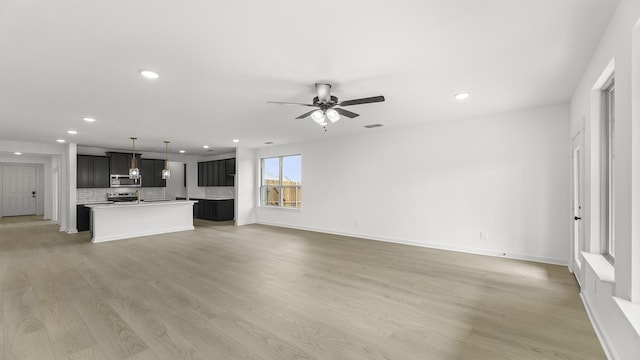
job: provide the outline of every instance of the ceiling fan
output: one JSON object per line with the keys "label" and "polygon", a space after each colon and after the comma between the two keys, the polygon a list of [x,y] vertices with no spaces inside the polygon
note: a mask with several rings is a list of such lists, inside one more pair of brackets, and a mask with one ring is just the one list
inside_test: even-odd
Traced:
{"label": "ceiling fan", "polygon": [[360,115],[342,108],[342,107],[356,105],[386,101],[384,96],[378,96],[349,100],[340,102],[337,97],[330,94],[331,84],[321,83],[316,83],[315,86],[318,96],[314,97],[312,104],[284,102],[266,101],[269,103],[291,105],[299,105],[317,108],[299,116],[295,119],[302,119],[310,116],[317,123],[322,126],[327,126],[327,119],[333,123],[339,120],[341,115],[350,118],[354,118]]}

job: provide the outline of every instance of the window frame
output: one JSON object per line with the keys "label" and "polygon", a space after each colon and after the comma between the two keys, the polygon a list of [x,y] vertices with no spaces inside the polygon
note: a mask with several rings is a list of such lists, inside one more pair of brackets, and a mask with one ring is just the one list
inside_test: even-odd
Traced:
{"label": "window frame", "polygon": [[[302,154],[290,154],[288,155],[273,156],[260,158],[260,176],[259,193],[258,206],[260,207],[293,210],[299,210],[302,208],[301,201],[297,195],[301,193],[302,183]],[[300,156],[300,185],[283,185],[283,174],[284,158],[295,156]],[[278,185],[267,185],[264,178],[265,172],[265,160],[269,159],[278,159]],[[263,199],[265,188],[278,188],[278,205],[270,205],[268,199]],[[284,206],[284,199],[283,197],[285,189],[292,189],[291,188],[298,190],[294,190],[295,197],[294,206]]]}
{"label": "window frame", "polygon": [[602,88],[602,100],[603,104],[602,127],[603,134],[602,155],[602,192],[602,253],[609,262],[613,263],[615,259],[615,84],[615,77],[613,74],[606,82]]}

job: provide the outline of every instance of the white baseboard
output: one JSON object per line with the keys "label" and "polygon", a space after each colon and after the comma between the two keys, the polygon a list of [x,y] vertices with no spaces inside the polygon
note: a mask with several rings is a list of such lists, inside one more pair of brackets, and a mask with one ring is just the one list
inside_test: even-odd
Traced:
{"label": "white baseboard", "polygon": [[296,226],[260,221],[256,222],[256,224],[289,228],[345,236],[361,238],[371,240],[394,243],[428,248],[468,253],[473,254],[507,258],[558,265],[568,266],[568,260],[533,256],[527,255],[506,253],[490,250],[448,245],[444,244],[419,242],[404,239],[400,239],[376,236],[372,235],[346,232],[300,226]]}
{"label": "white baseboard", "polygon": [[618,358],[614,354],[612,350],[609,346],[607,337],[601,328],[597,319],[590,306],[588,301],[581,291],[579,295],[582,301],[586,311],[589,319],[596,334],[598,338],[608,360],[615,360]]}

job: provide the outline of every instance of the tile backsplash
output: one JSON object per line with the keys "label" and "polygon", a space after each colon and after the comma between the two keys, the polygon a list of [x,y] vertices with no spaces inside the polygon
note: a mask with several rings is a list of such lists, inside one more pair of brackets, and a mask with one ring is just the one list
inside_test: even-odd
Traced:
{"label": "tile backsplash", "polygon": [[155,187],[153,188],[80,188],[76,190],[76,204],[83,204],[93,202],[97,202],[106,201],[107,197],[107,193],[131,193],[138,189],[140,189],[141,199],[146,200],[165,200],[165,187]]}
{"label": "tile backsplash", "polygon": [[234,198],[235,196],[235,191],[234,187],[205,187],[205,196],[208,197],[221,197]]}

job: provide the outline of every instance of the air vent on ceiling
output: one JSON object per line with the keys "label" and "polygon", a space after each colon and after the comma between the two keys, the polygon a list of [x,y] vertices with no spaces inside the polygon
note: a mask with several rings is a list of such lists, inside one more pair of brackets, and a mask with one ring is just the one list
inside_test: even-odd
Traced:
{"label": "air vent on ceiling", "polygon": [[368,125],[364,125],[364,127],[370,129],[384,126],[381,124],[370,124]]}

